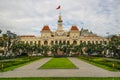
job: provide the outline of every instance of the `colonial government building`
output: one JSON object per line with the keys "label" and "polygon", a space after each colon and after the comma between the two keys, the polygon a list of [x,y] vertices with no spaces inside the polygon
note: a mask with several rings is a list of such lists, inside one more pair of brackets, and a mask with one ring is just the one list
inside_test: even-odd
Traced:
{"label": "colonial government building", "polygon": [[33,35],[22,35],[20,36],[20,40],[25,43],[28,43],[32,45],[33,44],[47,45],[60,44],[60,43],[63,44],[71,44],[78,45],[84,42],[85,43],[106,43],[107,41],[107,39],[99,36],[95,34],[94,33],[89,31],[89,30],[81,28],[83,29],[79,30],[77,26],[73,25],[71,27],[69,31],[64,31],[62,23],[63,22],[62,19],[61,15],[59,15],[57,30],[56,31],[52,31],[48,25],[43,26],[42,30],[41,31],[41,36],[37,37]]}

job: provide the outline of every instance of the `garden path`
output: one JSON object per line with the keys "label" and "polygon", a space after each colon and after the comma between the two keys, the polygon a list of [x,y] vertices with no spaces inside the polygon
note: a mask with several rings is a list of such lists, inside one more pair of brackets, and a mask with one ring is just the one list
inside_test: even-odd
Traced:
{"label": "garden path", "polygon": [[80,69],[38,69],[39,67],[51,59],[52,58],[44,58],[40,60],[38,60],[34,62],[29,64],[13,70],[13,71],[4,72],[0,73],[0,77],[120,77],[120,72],[114,72],[108,71],[98,67],[92,65],[80,60],[76,58],[71,58],[73,57],[69,58],[67,58],[71,61]]}

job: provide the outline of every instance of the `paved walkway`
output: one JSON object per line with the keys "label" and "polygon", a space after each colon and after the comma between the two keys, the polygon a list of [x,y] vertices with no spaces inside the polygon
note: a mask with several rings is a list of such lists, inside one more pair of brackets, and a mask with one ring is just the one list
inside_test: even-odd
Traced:
{"label": "paved walkway", "polygon": [[43,58],[43,59],[36,61],[32,63],[16,69],[15,70],[6,72],[0,73],[0,77],[120,77],[120,72],[111,72],[100,68],[87,63],[80,60],[76,58],[69,58],[69,60],[73,62],[79,69],[38,69],[39,67],[51,59],[52,58]]}

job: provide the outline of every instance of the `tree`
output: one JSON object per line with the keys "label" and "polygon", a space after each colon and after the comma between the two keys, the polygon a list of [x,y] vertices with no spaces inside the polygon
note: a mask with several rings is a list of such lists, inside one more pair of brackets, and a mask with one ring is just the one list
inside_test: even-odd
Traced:
{"label": "tree", "polygon": [[2,37],[4,50],[4,53],[6,56],[7,52],[7,43],[8,39],[6,34],[3,34]]}
{"label": "tree", "polygon": [[0,33],[1,35],[2,31],[0,28]]}
{"label": "tree", "polygon": [[50,47],[46,45],[42,45],[42,53],[45,57],[48,56],[48,52],[50,51]]}
{"label": "tree", "polygon": [[71,51],[71,47],[68,43],[66,47],[67,48],[66,51],[66,55],[69,56]]}
{"label": "tree", "polygon": [[[4,37],[0,36],[0,47],[3,47],[4,43],[3,38]],[[0,28],[0,33],[1,35],[2,31]]]}
{"label": "tree", "polygon": [[115,57],[120,57],[119,54],[120,56],[120,52],[119,49],[120,51],[119,45],[120,47],[120,38],[118,36],[114,35],[111,37],[111,39],[109,43],[109,50],[111,50],[114,54]]}
{"label": "tree", "polygon": [[[2,43],[4,43],[3,48],[4,46],[4,54],[7,55],[8,51],[10,53],[12,49],[11,46],[15,43],[17,42],[15,41],[18,41],[17,35],[16,34],[11,32],[12,31],[7,31],[6,33],[2,35],[2,38],[4,42]],[[12,53],[11,52],[11,54],[12,54]]]}
{"label": "tree", "polygon": [[57,55],[57,51],[59,47],[60,46],[56,44],[51,46],[51,51],[54,56]]}
{"label": "tree", "polygon": [[[0,53],[4,53],[3,46],[4,46],[4,42],[2,36],[0,36]],[[0,30],[0,35],[2,32],[2,30]]]}

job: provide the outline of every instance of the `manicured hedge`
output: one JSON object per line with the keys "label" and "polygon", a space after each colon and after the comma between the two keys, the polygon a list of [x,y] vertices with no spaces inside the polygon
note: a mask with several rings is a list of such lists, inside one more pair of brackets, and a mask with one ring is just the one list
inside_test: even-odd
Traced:
{"label": "manicured hedge", "polygon": [[36,60],[41,58],[43,57],[22,57],[24,58],[19,58],[12,60],[5,60],[0,62],[0,71],[4,71],[2,70],[2,66],[3,64],[3,68],[5,71],[5,69],[13,66],[17,66],[23,64]]}
{"label": "manicured hedge", "polygon": [[[79,58],[90,63],[103,68],[113,71],[120,71],[120,61],[106,60],[108,59],[97,57],[92,57],[80,56]],[[114,66],[113,67],[113,65],[114,65]]]}

